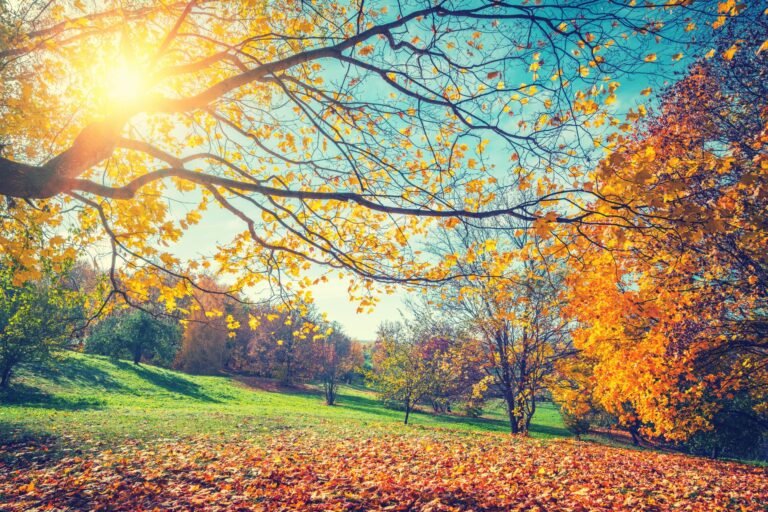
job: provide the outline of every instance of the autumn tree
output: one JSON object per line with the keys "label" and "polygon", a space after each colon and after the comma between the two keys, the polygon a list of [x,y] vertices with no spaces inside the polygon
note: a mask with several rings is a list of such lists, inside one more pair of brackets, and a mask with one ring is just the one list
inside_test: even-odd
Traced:
{"label": "autumn tree", "polygon": [[450,374],[451,367],[447,350],[433,345],[429,337],[425,337],[415,326],[398,322],[385,322],[379,327],[372,357],[373,367],[369,374],[369,379],[385,399],[401,404],[405,412],[404,423],[408,424],[410,414],[421,400],[433,393]]}
{"label": "autumn tree", "polygon": [[[199,264],[236,277],[233,291],[253,285],[289,285],[304,298],[312,279],[303,279],[310,264],[351,274],[358,282],[350,291],[366,309],[376,301],[370,283],[418,282],[442,279],[408,242],[430,224],[503,215],[531,221],[545,217],[537,201],[570,201],[569,194],[588,194],[574,169],[602,145],[599,132],[611,121],[605,112],[615,100],[616,79],[637,73],[658,71],[678,59],[679,44],[694,53],[706,46],[712,31],[741,10],[732,0],[719,7],[673,1],[662,7],[588,0],[530,3],[407,0],[393,5],[354,0],[311,2],[301,0],[232,2],[201,0],[155,3],[115,0],[92,2],[30,0],[0,6],[0,110],[4,119],[0,131],[0,194],[9,200],[2,205],[3,252],[25,263],[23,271],[33,277],[43,255],[28,250],[28,229],[37,228],[46,251],[80,251],[106,241],[111,249],[110,279],[116,296],[135,304],[148,300],[151,288],[161,288],[170,309],[201,285],[192,279]],[[216,245],[215,255],[189,263],[170,247],[210,216],[229,215],[242,229]],[[547,174],[540,198],[499,209],[487,206],[497,189],[528,179],[537,168]],[[513,157],[517,171],[495,175],[492,154]],[[589,214],[565,209],[546,222],[587,222]],[[177,276],[170,287],[161,272]]]}
{"label": "autumn tree", "polygon": [[569,319],[562,314],[563,270],[558,262],[545,254],[552,247],[542,236],[528,234],[527,225],[508,219],[490,219],[481,224],[458,224],[434,233],[428,249],[436,254],[448,254],[442,264],[451,267],[461,276],[427,294],[427,306],[446,319],[464,328],[482,344],[483,359],[480,366],[486,375],[476,388],[478,396],[489,391],[504,400],[512,433],[527,432],[536,407],[537,397],[545,388],[557,361],[574,354],[569,335]]}
{"label": "autumn tree", "polygon": [[452,413],[457,404],[463,404],[468,414],[479,414],[482,404],[482,397],[475,392],[475,387],[485,376],[483,368],[485,361],[483,347],[480,340],[469,335],[467,331],[435,314],[431,309],[412,301],[407,302],[413,314],[408,326],[409,332],[417,341],[420,355],[425,361],[435,363],[437,371],[433,371],[433,381],[429,391],[422,399],[430,404],[435,413]]}
{"label": "autumn tree", "polygon": [[252,308],[248,311],[248,322],[234,336],[228,368],[235,371],[277,379],[289,384],[312,379],[320,371],[321,359],[319,355],[321,339],[332,334],[333,329],[314,308],[305,303],[298,302],[289,306],[284,305]]}
{"label": "autumn tree", "polygon": [[612,151],[593,173],[596,193],[613,203],[613,208],[601,207],[606,219],[619,211],[629,222],[626,230],[611,225],[583,227],[580,262],[570,277],[571,310],[581,324],[574,334],[575,345],[592,360],[591,395],[626,426],[637,425],[645,435],[681,442],[713,433],[713,455],[718,453],[717,435],[736,425],[756,433],[746,445],[754,446],[761,432],[767,432],[768,346],[766,278],[768,270],[765,247],[768,240],[765,221],[768,159],[766,61],[768,26],[757,8],[746,10],[735,24],[728,26],[708,57],[694,63],[686,77],[663,93],[657,115],[638,124],[634,135],[617,137]]}
{"label": "autumn tree", "polygon": [[228,288],[210,276],[202,276],[199,281],[206,291],[198,290],[187,300],[184,309],[186,314],[182,322],[184,328],[180,347],[174,362],[174,367],[188,373],[215,374],[225,370],[231,352],[233,339],[241,326],[242,306],[227,293]]}
{"label": "autumn tree", "polygon": [[364,362],[362,348],[359,342],[354,341],[344,333],[341,325],[335,323],[330,326],[333,332],[313,337],[312,343],[318,358],[318,368],[316,376],[322,382],[324,391],[326,404],[334,405],[339,385],[344,376],[357,369],[361,368]]}

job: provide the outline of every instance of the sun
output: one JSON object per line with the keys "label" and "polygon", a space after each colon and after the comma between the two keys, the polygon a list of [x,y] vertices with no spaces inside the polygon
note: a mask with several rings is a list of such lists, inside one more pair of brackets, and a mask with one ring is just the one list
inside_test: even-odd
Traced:
{"label": "sun", "polygon": [[115,103],[116,105],[137,103],[144,96],[148,88],[148,84],[145,75],[146,71],[140,66],[127,60],[123,60],[114,67],[107,70],[107,74],[105,82],[105,93],[110,102]]}

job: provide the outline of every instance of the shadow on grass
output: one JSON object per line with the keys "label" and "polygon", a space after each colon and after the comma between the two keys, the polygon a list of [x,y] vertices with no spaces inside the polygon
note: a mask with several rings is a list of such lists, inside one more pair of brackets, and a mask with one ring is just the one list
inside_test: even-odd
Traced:
{"label": "shadow on grass", "polygon": [[173,374],[154,367],[147,367],[118,360],[114,360],[113,364],[122,370],[132,372],[141,379],[155,386],[170,392],[182,395],[195,400],[213,403],[220,403],[220,400],[215,399],[206,394],[201,391],[201,386],[188,379]]}
{"label": "shadow on grass", "polygon": [[360,396],[346,395],[338,395],[337,404],[338,406],[374,415],[395,419],[402,418],[404,412],[393,409],[386,408],[380,400]]}
{"label": "shadow on grass", "polygon": [[32,367],[35,373],[42,376],[47,380],[59,385],[69,383],[81,387],[98,388],[105,391],[118,391],[125,390],[125,387],[109,373],[81,360],[69,357],[62,361],[53,361],[37,366]]}
{"label": "shadow on grass", "polygon": [[9,469],[20,469],[34,461],[43,459],[48,460],[56,458],[58,441],[56,437],[47,433],[34,431],[19,427],[12,423],[0,422],[0,468],[5,466]]}
{"label": "shadow on grass", "polygon": [[0,406],[7,405],[18,405],[26,407],[30,407],[71,411],[91,409],[101,409],[104,405],[104,401],[91,397],[76,397],[58,396],[50,394],[34,387],[20,383],[16,383],[6,390],[0,391]]}
{"label": "shadow on grass", "polygon": [[[464,425],[481,431],[506,433],[510,431],[509,423],[503,419],[483,418],[472,418],[464,416],[437,414],[421,411],[414,412],[421,417],[431,417],[445,424]],[[366,413],[402,421],[404,412],[394,409],[386,409],[380,400],[361,396],[339,395],[339,402],[340,406]],[[571,437],[570,433],[566,428],[548,425],[537,424],[534,417],[534,421],[530,427],[530,434],[548,437]]]}

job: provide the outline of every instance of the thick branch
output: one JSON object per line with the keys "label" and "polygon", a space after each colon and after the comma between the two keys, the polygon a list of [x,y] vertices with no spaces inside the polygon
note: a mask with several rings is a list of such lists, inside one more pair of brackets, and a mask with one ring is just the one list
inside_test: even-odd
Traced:
{"label": "thick branch", "polygon": [[[482,211],[473,211],[462,209],[435,210],[430,208],[410,208],[393,205],[386,205],[375,201],[373,196],[350,192],[323,192],[275,188],[252,182],[243,182],[231,179],[188,170],[183,168],[169,168],[151,172],[139,177],[122,187],[110,187],[86,180],[73,179],[68,182],[69,190],[78,190],[113,199],[132,199],[141,188],[154,181],[174,177],[196,183],[203,186],[219,186],[237,190],[254,192],[271,197],[278,197],[302,200],[319,200],[355,203],[371,210],[394,214],[428,217],[459,217],[479,219],[503,215],[508,215],[526,221],[535,221],[537,217],[520,211],[520,206]],[[577,222],[583,220],[583,215],[576,218],[558,217],[556,221],[562,223]]]}

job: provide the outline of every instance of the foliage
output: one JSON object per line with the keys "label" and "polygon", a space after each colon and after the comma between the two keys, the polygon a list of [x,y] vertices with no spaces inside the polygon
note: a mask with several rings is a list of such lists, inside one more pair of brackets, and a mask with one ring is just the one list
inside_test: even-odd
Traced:
{"label": "foliage", "polygon": [[237,303],[227,295],[225,287],[209,276],[206,276],[200,280],[204,288],[195,290],[188,313],[183,322],[184,328],[180,348],[173,365],[176,369],[195,374],[217,374],[224,370],[229,359],[236,328],[241,325],[234,315],[240,316],[241,309]]}
{"label": "foliage", "polygon": [[[438,282],[448,276],[412,245],[431,226],[502,215],[528,221],[543,234],[550,224],[584,220],[571,195],[592,197],[582,168],[600,149],[604,129],[620,121],[612,116],[620,79],[682,67],[680,46],[693,56],[706,52],[714,34],[744,10],[732,0],[700,6],[680,1],[661,8],[649,3],[609,2],[594,10],[590,1],[553,0],[545,6],[483,1],[468,9],[464,0],[398,2],[397,7],[360,0],[309,2],[302,0],[230,2],[223,1],[156,3],[133,0],[4,2],[0,8],[0,107],[2,111],[0,177],[2,250],[25,264],[20,276],[36,277],[41,259],[59,251],[82,256],[86,248],[107,245],[111,249],[110,282],[120,298],[135,304],[145,302],[153,290],[170,311],[195,292],[199,268],[211,268],[233,280],[231,290],[293,286],[291,291],[308,301],[311,287],[327,277],[308,277],[309,265],[353,277],[350,293],[365,311],[376,303],[375,280],[390,292],[396,283]],[[218,230],[225,215],[241,227],[211,248],[212,256],[184,262],[172,246],[196,225]],[[500,210],[489,205],[499,192],[518,187],[537,192],[533,198],[513,198]],[[510,168],[497,168],[489,153],[509,156]],[[565,205],[560,213],[550,210],[554,203]],[[59,227],[72,226],[63,237]]]}
{"label": "foliage", "polygon": [[434,370],[436,362],[422,359],[417,340],[409,336],[404,325],[392,323],[380,325],[373,353],[373,368],[368,377],[370,381],[381,393],[383,399],[393,401],[402,404],[405,412],[404,423],[407,424],[411,410],[424,396],[428,394],[434,384],[433,374],[429,370]]}
{"label": "foliage", "polygon": [[273,433],[260,444],[245,439],[229,443],[199,436],[183,443],[164,441],[142,448],[126,446],[85,457],[70,455],[56,463],[17,469],[0,467],[0,494],[9,510],[80,508],[122,510],[142,508],[228,510],[258,508],[262,510],[424,510],[431,511],[484,510],[687,510],[696,511],[729,510],[762,511],[768,496],[766,469],[737,464],[707,461],[686,456],[635,451],[569,442],[543,443],[499,436],[458,436],[434,432],[403,437],[384,433],[375,436],[363,431],[338,428],[325,433],[314,431],[292,431]]}
{"label": "foliage", "polygon": [[431,238],[430,247],[435,254],[452,253],[445,263],[455,267],[461,276],[428,293],[425,310],[468,332],[478,346],[474,349],[480,354],[474,365],[484,378],[475,380],[475,399],[487,394],[503,398],[507,407],[510,429],[513,433],[526,432],[535,411],[537,398],[553,375],[555,363],[574,354],[569,335],[569,321],[562,313],[564,301],[563,293],[564,271],[553,258],[543,255],[552,247],[542,237],[527,234],[526,223],[510,219],[493,219],[482,223],[458,226],[440,231]]}
{"label": "foliage", "polygon": [[[583,377],[577,388],[589,388],[592,399],[630,428],[640,428],[645,435],[683,442],[694,436],[693,444],[721,439],[723,451],[732,442],[742,445],[734,425],[742,424],[747,431],[768,429],[768,329],[768,302],[765,211],[768,206],[768,183],[766,53],[759,48],[768,35],[768,26],[752,12],[720,40],[715,48],[721,57],[695,63],[686,77],[663,94],[658,113],[639,126],[637,135],[617,137],[611,153],[594,171],[595,191],[627,212],[624,226],[594,226],[581,230],[589,239],[580,241],[579,261],[569,278],[570,310],[579,323],[573,339],[592,368],[575,372]],[[746,35],[736,51],[731,51],[731,35],[739,30]],[[607,217],[616,209],[604,208]],[[731,415],[735,406],[740,420]]]}
{"label": "foliage", "polygon": [[694,434],[683,444],[690,453],[707,456],[714,458],[723,457],[737,458],[745,460],[768,460],[768,428],[754,413],[755,404],[753,398],[747,393],[740,393],[723,405],[721,409],[714,414],[711,420],[712,426],[711,430],[701,431]]}
{"label": "foliage", "polygon": [[59,276],[49,272],[38,281],[28,281],[17,284],[19,267],[6,261],[0,264],[0,389],[9,385],[13,372],[20,363],[39,361],[48,357],[52,350],[63,345],[76,326],[77,322],[82,322],[82,300],[78,293],[64,287]]}
{"label": "foliage", "polygon": [[156,364],[167,365],[172,363],[179,348],[181,337],[181,328],[175,320],[161,320],[142,310],[135,310],[127,312],[113,314],[101,320],[87,339],[85,345],[86,352],[110,356],[116,358],[130,357],[135,364],[139,364],[143,360],[151,361]]}
{"label": "foliage", "polygon": [[428,325],[419,327],[412,324],[394,323],[384,323],[379,328],[373,351],[373,366],[367,377],[381,393],[382,398],[401,404],[405,412],[404,423],[407,424],[411,412],[418,403],[427,398],[431,398],[433,402],[443,400],[447,402],[466,379],[465,350],[461,339],[452,339],[444,333],[432,331]]}
{"label": "foliage", "polygon": [[561,410],[565,427],[579,439],[581,439],[581,436],[589,432],[591,425],[589,414],[578,415],[571,412],[567,410]]}
{"label": "foliage", "polygon": [[254,375],[278,379],[285,383],[291,384],[313,378],[319,370],[319,362],[320,344],[333,330],[314,309],[304,303],[296,307],[283,307],[279,308],[265,306],[248,311],[248,321],[242,323],[241,329],[234,337],[234,342],[228,365],[231,370]]}

